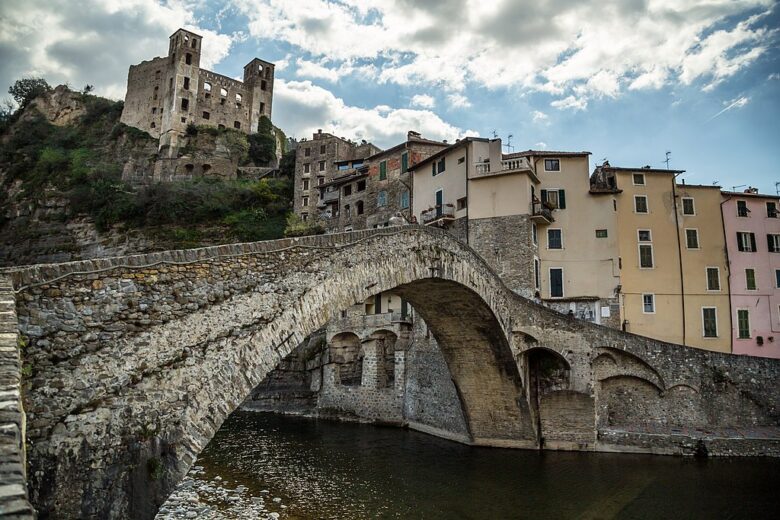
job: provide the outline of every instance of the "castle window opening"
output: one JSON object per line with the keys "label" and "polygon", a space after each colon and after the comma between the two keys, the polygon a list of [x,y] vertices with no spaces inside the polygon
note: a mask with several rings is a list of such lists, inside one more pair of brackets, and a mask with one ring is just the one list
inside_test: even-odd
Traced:
{"label": "castle window opening", "polygon": [[195,49],[197,48],[197,39],[193,39],[192,44],[192,48]]}
{"label": "castle window opening", "polygon": [[190,78],[188,77],[184,77],[184,80],[183,87],[185,90],[189,90],[190,84]]}
{"label": "castle window opening", "polygon": [[205,110],[202,114],[203,119],[209,120],[210,118],[210,113],[206,111]]}
{"label": "castle window opening", "polygon": [[234,128],[236,129],[240,129],[241,127],[241,125],[239,121],[234,121]]}
{"label": "castle window opening", "polygon": [[350,184],[348,185],[346,185],[343,190],[344,196],[348,196],[352,194],[352,185]]}
{"label": "castle window opening", "polygon": [[218,129],[220,130],[224,130],[225,128],[226,127],[222,124],[218,124]]}
{"label": "castle window opening", "polygon": [[261,73],[262,73],[263,69],[263,66],[262,65],[258,65],[258,72]]}
{"label": "castle window opening", "polygon": [[169,78],[169,89],[173,89],[173,78],[171,78],[173,77]]}
{"label": "castle window opening", "polygon": [[156,114],[157,110],[157,107],[153,107],[152,110],[152,114]]}
{"label": "castle window opening", "polygon": [[155,122],[152,122],[150,126],[152,127],[150,128],[156,128],[156,126]]}
{"label": "castle window opening", "polygon": [[220,90],[220,96],[225,97],[227,97],[228,91],[223,87],[221,87]]}
{"label": "castle window opening", "polygon": [[344,213],[346,218],[349,218],[351,215],[351,210],[350,205],[345,205],[344,208]]}
{"label": "castle window opening", "polygon": [[360,192],[365,190],[366,188],[366,181],[364,180],[362,180],[357,182],[357,191]]}
{"label": "castle window opening", "polygon": [[211,169],[211,165],[209,164],[203,164],[202,167],[202,171],[204,174],[210,171]]}
{"label": "castle window opening", "polygon": [[181,121],[182,123],[186,123],[186,117],[181,117]]}
{"label": "castle window opening", "polygon": [[211,83],[207,82],[204,82],[204,91],[208,93],[210,93],[212,89],[212,87]]}
{"label": "castle window opening", "polygon": [[261,90],[265,91],[266,89],[267,84],[265,80],[262,80],[261,83]]}
{"label": "castle window opening", "polygon": [[186,164],[185,166],[185,170],[189,173],[191,174],[194,170],[194,165],[192,164]]}
{"label": "castle window opening", "polygon": [[192,56],[190,53],[186,53],[185,58],[185,62],[187,65],[191,65],[192,63]]}
{"label": "castle window opening", "polygon": [[161,75],[161,71],[160,70],[156,70],[158,71],[155,71],[155,79],[159,80]]}
{"label": "castle window opening", "polygon": [[358,215],[362,215],[364,212],[364,205],[363,201],[357,201],[356,206],[356,210]]}
{"label": "castle window opening", "polygon": [[184,35],[184,41],[185,43],[189,42],[189,37],[188,35]]}
{"label": "castle window opening", "polygon": [[326,161],[319,161],[319,171],[325,171],[326,163]]}
{"label": "castle window opening", "polygon": [[188,111],[189,104],[189,100],[185,98],[182,98],[181,103],[181,110],[184,111]]}
{"label": "castle window opening", "polygon": [[220,99],[220,104],[223,105],[225,104],[225,99],[224,97]]}
{"label": "castle window opening", "polygon": [[326,152],[326,145],[321,145],[320,148],[320,154],[325,154]]}
{"label": "castle window opening", "polygon": [[236,102],[239,107],[242,101],[242,95],[239,93],[237,93],[236,96]]}

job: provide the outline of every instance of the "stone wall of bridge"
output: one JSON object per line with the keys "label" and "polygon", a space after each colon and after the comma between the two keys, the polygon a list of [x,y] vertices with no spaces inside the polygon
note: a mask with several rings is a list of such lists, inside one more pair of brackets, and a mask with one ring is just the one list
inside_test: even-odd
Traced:
{"label": "stone wall of bridge", "polygon": [[[681,453],[708,442],[714,454],[733,448],[741,452],[780,453],[776,431],[780,417],[779,361],[712,353],[659,342],[575,320],[536,305],[510,291],[478,255],[443,232],[415,226],[11,269],[20,331],[28,339],[23,362],[31,368],[25,380],[25,406],[28,412],[29,469],[32,502],[51,518],[150,518],[226,418],[289,352],[341,310],[380,291],[393,290],[411,303],[428,325],[448,369],[465,424],[444,427],[461,430],[451,437],[476,445]],[[543,349],[559,364],[552,373],[534,360]],[[738,443],[729,444],[724,432],[736,429],[744,433]],[[593,430],[583,428],[590,416]]]}

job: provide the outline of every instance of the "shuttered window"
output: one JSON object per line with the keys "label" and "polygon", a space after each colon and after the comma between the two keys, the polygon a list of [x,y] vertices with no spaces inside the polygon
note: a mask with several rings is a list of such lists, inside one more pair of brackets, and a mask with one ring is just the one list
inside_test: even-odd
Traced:
{"label": "shuttered window", "polygon": [[566,203],[565,190],[561,189],[557,189],[553,190],[541,189],[541,200],[548,203],[554,209],[566,209]]}
{"label": "shuttered window", "polygon": [[563,269],[559,268],[551,268],[549,272],[550,272],[550,297],[555,298],[559,298],[564,296],[563,285]]}
{"label": "shuttered window", "polygon": [[745,269],[746,289],[749,290],[757,290],[757,287],[755,275],[755,270],[751,268],[747,268],[749,269]]}
{"label": "shuttered window", "polygon": [[770,252],[780,252],[780,234],[767,234],[768,250]]}
{"label": "shuttered window", "polygon": [[386,161],[382,161],[380,162],[379,175],[379,180],[385,180],[387,177],[387,163]]}
{"label": "shuttered window", "polygon": [[408,171],[408,152],[406,152],[402,154],[401,159],[401,173],[404,173]]}
{"label": "shuttered window", "polygon": [[757,252],[755,237],[755,233],[745,232],[737,232],[737,240],[738,250],[742,252]]}
{"label": "shuttered window", "polygon": [[738,339],[750,339],[750,332],[749,311],[746,309],[740,309],[737,311],[738,333]]}
{"label": "shuttered window", "polygon": [[708,267],[706,271],[707,275],[707,290],[712,291],[719,291],[720,289],[719,269],[716,267]]}
{"label": "shuttered window", "polygon": [[713,307],[703,307],[702,310],[703,332],[703,337],[713,338],[717,337],[717,309]]}

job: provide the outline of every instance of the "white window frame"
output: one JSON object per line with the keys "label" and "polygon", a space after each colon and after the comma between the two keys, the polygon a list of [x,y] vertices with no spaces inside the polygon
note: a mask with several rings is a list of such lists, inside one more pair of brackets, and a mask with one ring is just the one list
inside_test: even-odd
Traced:
{"label": "white window frame", "polygon": [[780,252],[780,233],[767,233],[768,236],[771,236],[774,243],[773,246],[773,251],[771,252]]}
{"label": "white window frame", "polygon": [[[705,266],[705,287],[708,292],[721,292],[722,288],[720,273],[720,268],[717,266]],[[718,289],[711,289],[709,286],[709,269],[714,269],[717,274],[718,285]]]}
{"label": "white window frame", "polygon": [[[742,307],[735,309],[735,322],[736,340],[752,340],[751,329],[751,324],[750,309]],[[742,338],[739,333],[740,332],[739,325],[739,311],[743,311],[747,312],[748,336]]]}
{"label": "white window frame", "polygon": [[[564,243],[563,232],[562,228],[548,228],[546,236],[547,240],[546,246],[548,250],[556,251],[560,251],[564,249]],[[550,231],[556,231],[556,230],[560,232],[560,240],[561,248],[550,248]]]}
{"label": "white window frame", "polygon": [[553,204],[549,201],[551,193],[555,193],[555,197],[556,201],[554,205],[555,210],[560,210],[560,192],[564,190],[561,188],[551,188],[549,189],[545,189],[545,199],[546,200],[542,201],[552,205]]}
{"label": "white window frame", "polygon": [[309,203],[309,197],[307,196],[303,196],[302,199],[302,207],[308,207]]}
{"label": "white window frame", "polygon": [[[642,242],[638,244],[638,268],[641,270],[650,270],[655,269],[654,250],[653,244],[649,242]],[[651,247],[650,248],[652,267],[642,267],[642,261],[641,248],[645,246]]]}
{"label": "white window frame", "polygon": [[[717,312],[717,307],[713,306],[702,306],[701,310],[702,337],[705,339],[718,339],[720,335],[719,330],[719,322]],[[714,310],[715,324],[715,336],[707,336],[705,332],[705,328],[704,311],[708,309]]]}
{"label": "white window frame", "polygon": [[[685,228],[685,237],[686,249],[691,250],[700,250],[701,248],[699,237],[699,235],[698,228]],[[689,247],[688,242],[688,231],[694,231],[696,236],[696,247]]]}
{"label": "white window frame", "polygon": [[532,244],[538,246],[538,228],[536,223],[532,223],[532,230],[531,228],[532,234]]}
{"label": "white window frame", "polygon": [[[756,250],[752,249],[752,244],[751,235],[754,235],[754,232],[750,231],[737,231],[737,248],[739,253],[752,253],[757,252],[758,247],[758,243],[756,240]],[[741,239],[741,236],[745,236],[748,240],[747,244],[743,244],[743,250],[739,252],[739,243]]]}
{"label": "white window frame", "polygon": [[[634,195],[634,203],[633,210],[635,214],[648,214],[650,213],[649,208],[649,200],[647,196],[648,195]],[[637,200],[640,198],[644,198],[645,200],[646,211],[644,212],[637,211]]]}
{"label": "white window frame", "polygon": [[[632,173],[632,184],[635,186],[646,186],[646,178],[644,173]],[[635,180],[637,175],[641,177],[642,181],[641,183],[637,183]]]}
{"label": "white window frame", "polygon": [[[551,299],[561,299],[565,298],[565,275],[563,267],[548,267],[548,294]],[[561,270],[561,296],[553,296],[552,293],[551,272],[554,270]]]}
{"label": "white window frame", "polygon": [[[656,314],[656,309],[655,294],[653,293],[642,293],[642,298],[641,302],[642,308],[642,313],[645,314]],[[649,295],[652,299],[652,311],[646,311],[645,306],[645,297]]]}
{"label": "white window frame", "polygon": [[[548,157],[543,159],[544,163],[544,171],[547,172],[560,172],[561,170],[561,159],[552,157]],[[548,170],[547,167],[547,162],[545,162],[549,160],[553,160],[558,161],[558,169],[556,170]]]}
{"label": "white window frame", "polygon": [[[637,241],[640,243],[651,243],[653,242],[652,237],[652,230],[650,229],[637,229]],[[648,240],[641,240],[640,237],[640,232],[644,232],[642,231],[647,231],[648,233]]]}
{"label": "white window frame", "polygon": [[[695,216],[696,214],[695,202],[693,197],[682,197],[682,203],[681,201],[682,206],[681,211],[682,209],[682,214],[685,216]],[[685,213],[685,202],[686,200],[690,200],[692,205],[693,213]]]}

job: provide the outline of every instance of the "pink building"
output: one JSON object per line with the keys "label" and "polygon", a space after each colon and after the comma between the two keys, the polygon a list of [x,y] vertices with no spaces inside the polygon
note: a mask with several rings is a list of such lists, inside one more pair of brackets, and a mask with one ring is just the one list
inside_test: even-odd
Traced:
{"label": "pink building", "polygon": [[780,197],[760,194],[752,187],[743,193],[722,192],[721,212],[723,217],[730,276],[733,353],[765,357],[780,358],[780,217]]}

